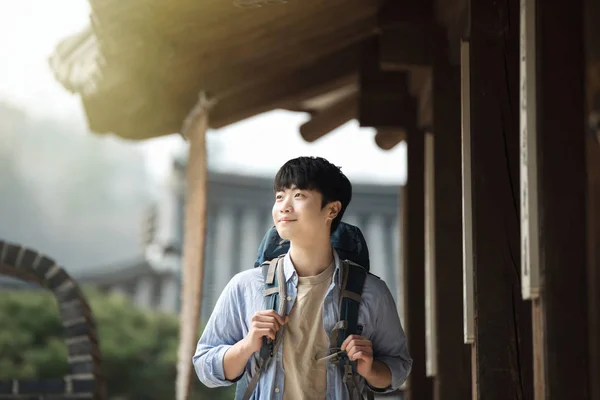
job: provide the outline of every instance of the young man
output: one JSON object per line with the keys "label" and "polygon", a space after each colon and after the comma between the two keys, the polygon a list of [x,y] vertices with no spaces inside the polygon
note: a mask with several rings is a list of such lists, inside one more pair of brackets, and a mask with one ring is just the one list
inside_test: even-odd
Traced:
{"label": "young man", "polygon": [[[234,276],[224,289],[198,343],[193,362],[199,379],[208,387],[226,386],[245,378],[246,385],[254,375],[264,336],[274,340],[278,331],[282,329],[282,341],[268,367],[260,377],[251,399],[328,399],[343,400],[352,398],[343,379],[343,369],[322,359],[330,347],[329,336],[338,320],[339,289],[336,285],[340,268],[340,260],[330,241],[330,235],[337,228],[351,199],[352,189],[350,182],[340,169],[322,158],[301,157],[287,162],[276,175],[274,184],[275,198],[272,215],[279,236],[290,241],[290,249],[283,259],[287,306],[286,316],[271,310],[264,310],[264,279],[261,268],[251,268]],[[362,327],[361,335],[350,335],[341,346],[349,359],[356,362],[357,384],[360,393],[366,386],[374,392],[387,392],[398,389],[410,373],[412,362],[407,350],[406,340],[392,295],[384,282],[373,275],[367,275],[363,288],[357,323]]]}

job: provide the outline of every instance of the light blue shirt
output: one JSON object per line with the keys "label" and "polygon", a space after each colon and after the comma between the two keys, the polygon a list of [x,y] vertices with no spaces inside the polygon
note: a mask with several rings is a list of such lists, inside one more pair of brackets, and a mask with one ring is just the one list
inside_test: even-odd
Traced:
{"label": "light blue shirt", "polygon": [[[239,273],[232,278],[221,294],[198,343],[192,361],[200,381],[209,387],[228,386],[234,382],[225,379],[223,363],[224,356],[228,349],[242,339],[248,334],[252,316],[258,311],[264,309],[263,282],[262,268],[253,268]],[[364,284],[358,320],[358,324],[363,328],[361,335],[371,340],[373,345],[374,359],[384,363],[390,368],[392,375],[391,386],[376,392],[389,392],[399,389],[406,379],[411,370],[412,362],[407,349],[406,337],[400,322],[395,302],[385,282],[374,276],[369,274]],[[284,371],[282,361],[282,344],[268,367],[261,377],[251,399],[256,400],[281,399],[284,391]],[[337,252],[333,251],[336,265],[333,279],[325,297],[323,305],[323,325],[328,337],[338,320],[339,287],[333,283],[339,280],[340,262]],[[342,380],[342,367],[328,363],[327,372],[327,400],[350,400],[346,385]],[[296,298],[298,277],[288,253],[284,258],[284,270],[287,292],[287,315],[291,310]],[[258,351],[250,359],[238,384],[246,386],[254,374],[259,357]],[[358,383],[361,392],[365,385],[365,380],[359,376]]]}

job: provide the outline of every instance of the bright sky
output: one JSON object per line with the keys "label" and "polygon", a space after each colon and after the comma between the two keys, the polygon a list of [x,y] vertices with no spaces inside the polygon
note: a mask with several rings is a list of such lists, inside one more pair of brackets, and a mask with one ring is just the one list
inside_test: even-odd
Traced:
{"label": "bright sky", "polygon": [[[352,181],[391,184],[404,183],[406,174],[405,161],[406,148],[403,142],[390,151],[383,151],[376,146],[373,139],[374,133],[372,129],[360,129],[354,120],[314,143],[305,143],[298,134],[298,126],[309,118],[304,114],[281,111],[274,111],[210,133],[209,140],[215,141],[226,149],[214,160],[216,169],[229,172],[273,176],[279,166],[290,158],[301,155],[314,155],[323,156],[342,168]],[[79,124],[85,124],[85,116],[79,98],[69,93],[56,82],[48,65],[48,57],[61,39],[84,28],[88,23],[90,10],[88,1],[84,0],[0,0],[0,99],[15,104],[35,116],[63,119]],[[157,178],[163,175],[169,163],[171,153],[184,145],[178,135],[155,139],[139,144],[148,156],[147,163],[149,169]]]}

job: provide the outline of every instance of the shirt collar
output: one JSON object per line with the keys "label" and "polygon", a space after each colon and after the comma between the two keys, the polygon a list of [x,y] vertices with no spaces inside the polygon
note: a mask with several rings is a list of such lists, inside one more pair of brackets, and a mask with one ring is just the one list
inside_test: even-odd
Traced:
{"label": "shirt collar", "polygon": [[[286,282],[293,278],[297,274],[292,262],[289,252],[284,256],[283,264],[284,266],[284,273]],[[335,249],[333,249],[334,263],[335,261],[334,281],[336,280],[340,269],[340,264],[341,264],[339,256]]]}

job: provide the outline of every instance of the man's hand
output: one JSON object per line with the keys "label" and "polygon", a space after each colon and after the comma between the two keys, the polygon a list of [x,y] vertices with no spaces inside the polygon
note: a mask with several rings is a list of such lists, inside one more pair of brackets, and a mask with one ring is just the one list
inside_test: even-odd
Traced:
{"label": "man's hand", "polygon": [[357,373],[366,378],[371,375],[373,367],[373,350],[371,341],[364,337],[356,335],[351,335],[346,338],[341,347],[341,350],[346,352],[350,360],[356,361]]}
{"label": "man's hand", "polygon": [[260,350],[262,346],[264,336],[274,341],[276,334],[283,325],[288,322],[290,316],[283,317],[273,310],[263,310],[254,314],[248,334],[243,340],[247,351],[251,354]]}
{"label": "man's hand", "polygon": [[364,337],[356,335],[349,335],[342,344],[341,349],[346,352],[350,360],[356,361],[357,372],[366,380],[368,384],[374,387],[383,389],[390,386],[392,377],[390,368],[381,361],[374,361],[373,354],[372,342],[368,339]]}
{"label": "man's hand", "polygon": [[263,311],[259,311],[253,316],[250,328],[247,336],[235,344],[225,353],[223,362],[224,366],[225,378],[231,381],[241,375],[248,360],[253,354],[261,349],[264,335],[274,341],[276,332],[289,320],[289,317],[283,317],[273,310],[267,310]]}

